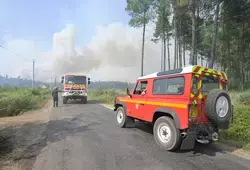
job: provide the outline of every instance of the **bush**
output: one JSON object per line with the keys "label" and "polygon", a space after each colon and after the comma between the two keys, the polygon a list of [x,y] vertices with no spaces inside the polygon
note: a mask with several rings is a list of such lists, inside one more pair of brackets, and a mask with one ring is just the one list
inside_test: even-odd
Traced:
{"label": "bush", "polygon": [[0,88],[0,117],[7,116],[14,116],[29,110],[36,109],[40,107],[42,102],[44,102],[48,97],[49,91],[46,89],[38,89],[18,88]]}
{"label": "bush", "polygon": [[125,90],[115,89],[98,89],[96,90],[89,90],[88,93],[90,99],[93,100],[97,100],[103,103],[109,104],[113,104],[114,100],[114,98],[120,96],[124,96],[126,95],[126,91]]}
{"label": "bush", "polygon": [[234,124],[231,124],[229,129],[228,130],[223,132],[223,135],[225,139],[235,140],[250,141],[250,107],[248,106],[237,106],[235,107],[234,118]]}
{"label": "bush", "polygon": [[230,93],[232,100],[232,101],[234,105],[250,105],[250,91],[248,90],[249,91],[238,92],[234,91],[230,92]]}

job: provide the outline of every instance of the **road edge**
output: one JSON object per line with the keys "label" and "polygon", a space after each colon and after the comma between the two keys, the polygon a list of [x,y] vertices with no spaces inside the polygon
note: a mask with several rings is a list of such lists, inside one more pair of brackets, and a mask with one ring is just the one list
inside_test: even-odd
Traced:
{"label": "road edge", "polygon": [[[235,147],[227,145],[221,142],[215,142],[217,143],[213,143],[213,145],[211,147],[216,149],[225,151],[226,152],[229,154],[240,157],[246,159],[250,160],[250,153],[247,152],[242,149],[239,149]],[[113,111],[113,107],[112,105],[101,103],[103,104],[99,104],[106,108]]]}

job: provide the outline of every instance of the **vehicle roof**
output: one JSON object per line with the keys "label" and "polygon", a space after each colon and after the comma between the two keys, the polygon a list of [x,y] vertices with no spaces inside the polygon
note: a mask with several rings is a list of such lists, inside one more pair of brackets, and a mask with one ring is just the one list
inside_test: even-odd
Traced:
{"label": "vehicle roof", "polygon": [[87,76],[83,74],[81,74],[83,75],[79,74],[67,74],[64,76]]}
{"label": "vehicle roof", "polygon": [[217,71],[213,69],[200,66],[192,65],[190,66],[188,66],[176,69],[169,70],[165,71],[157,72],[143,76],[142,76],[136,79],[138,80],[145,79],[147,79],[159,77],[171,75],[177,75],[189,73],[195,73],[200,74],[203,72],[201,71],[207,70],[204,72],[212,74],[216,74],[222,76],[222,78],[227,80],[227,77],[225,73],[220,71]]}

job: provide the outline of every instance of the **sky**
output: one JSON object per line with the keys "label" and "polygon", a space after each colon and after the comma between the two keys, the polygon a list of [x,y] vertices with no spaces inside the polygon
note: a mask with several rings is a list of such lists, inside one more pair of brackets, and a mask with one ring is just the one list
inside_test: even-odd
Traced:
{"label": "sky", "polygon": [[[103,80],[134,81],[140,74],[140,66],[142,35],[142,28],[131,28],[128,24],[130,17],[125,10],[126,6],[126,0],[55,0],[51,1],[47,0],[0,0],[0,19],[1,23],[0,30],[0,44],[7,49],[0,48],[0,74],[3,75],[7,74],[12,77],[20,76],[24,78],[31,78],[32,74],[32,60],[35,60],[35,80],[49,81],[53,77],[60,77],[64,74],[69,73],[86,74],[94,81]],[[145,74],[149,74],[160,70],[161,48],[161,44],[156,44],[150,41],[154,28],[153,24],[149,24],[146,29],[145,62],[144,61]],[[174,50],[171,46],[171,56]]]}

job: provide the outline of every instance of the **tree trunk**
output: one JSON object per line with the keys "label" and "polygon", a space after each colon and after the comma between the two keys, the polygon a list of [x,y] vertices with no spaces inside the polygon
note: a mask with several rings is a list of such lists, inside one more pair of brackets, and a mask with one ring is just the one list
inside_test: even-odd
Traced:
{"label": "tree trunk", "polygon": [[176,32],[177,34],[176,27],[176,17],[174,20],[174,35],[175,33],[174,38],[175,47],[174,54],[174,68],[176,68],[177,62],[176,64],[177,60],[177,41]]}
{"label": "tree trunk", "polygon": [[185,36],[183,36],[183,65],[186,66],[185,59],[185,53],[186,49]]}
{"label": "tree trunk", "polygon": [[197,16],[194,18],[196,18],[195,29],[195,45],[194,58],[194,62],[196,66],[198,63],[198,56],[197,52],[199,48],[198,37],[199,39],[198,35],[199,29],[198,31],[199,23],[199,19],[200,9],[199,4],[200,0],[196,0],[195,9],[195,14],[197,11]]}
{"label": "tree trunk", "polygon": [[181,69],[182,65],[182,59],[181,44],[181,38],[182,34],[181,36],[182,29],[181,24],[182,24],[181,15],[179,19],[180,19],[179,27],[178,36],[178,42],[179,56],[179,66]]}
{"label": "tree trunk", "polygon": [[162,18],[161,23],[162,21],[161,26],[162,24],[163,38],[163,70],[166,71],[166,37],[165,24],[164,20],[165,14],[165,10],[163,10],[162,13]]}
{"label": "tree trunk", "polygon": [[195,14],[196,10],[196,0],[192,0],[191,18],[192,20],[192,46],[190,60],[190,64],[193,65],[197,65],[197,57],[195,60],[196,53],[195,55],[196,51],[196,18]]}
{"label": "tree trunk", "polygon": [[170,70],[171,69],[170,62],[170,50],[169,37],[167,37],[167,43],[168,57],[168,69]]}
{"label": "tree trunk", "polygon": [[179,62],[179,68],[183,67],[182,66],[182,58],[181,45],[181,40],[179,37],[178,44],[178,48],[179,52],[178,50]]}
{"label": "tree trunk", "polygon": [[146,23],[145,19],[146,15],[146,11],[145,10],[143,15],[144,15],[143,27],[143,31],[142,46],[142,50],[141,65],[141,76],[143,76],[144,72],[143,74],[144,68],[143,70],[144,62],[144,50],[145,36],[145,31]]}
{"label": "tree trunk", "polygon": [[178,57],[179,59],[179,55],[178,52],[179,54],[178,48],[179,44],[178,43],[179,41],[177,36],[176,47],[176,68],[180,67],[179,66],[179,62]]}
{"label": "tree trunk", "polygon": [[163,55],[164,53],[163,58],[163,62],[164,60],[163,67],[164,71],[166,71],[166,43],[165,32],[164,34],[163,38],[164,36],[163,43]]}
{"label": "tree trunk", "polygon": [[161,39],[161,71],[163,71],[163,39]]}
{"label": "tree trunk", "polygon": [[241,52],[242,54],[241,53],[243,64],[242,62],[241,68],[242,66],[242,79],[243,87],[245,90],[246,78],[246,74],[244,74],[248,71],[245,69],[247,60],[245,56],[245,39],[244,41],[245,37],[245,23],[243,20],[242,27],[242,35],[241,40],[242,40],[241,44],[242,48]]}
{"label": "tree trunk", "polygon": [[174,13],[173,19],[174,33],[174,41],[175,45],[174,56],[174,68],[178,67],[177,66],[177,57],[178,53],[177,55],[178,50],[177,45],[177,28],[176,23],[177,19],[176,8],[177,7],[176,0],[172,0],[171,3],[172,1],[173,11],[173,15]]}
{"label": "tree trunk", "polygon": [[181,50],[182,46],[181,45],[181,39],[179,37],[179,66],[181,69],[182,65],[182,54]]}
{"label": "tree trunk", "polygon": [[176,67],[176,56],[177,58],[176,51],[177,53],[176,46],[176,40],[174,40],[175,45],[174,48],[174,70]]}
{"label": "tree trunk", "polygon": [[219,15],[220,5],[219,0],[217,0],[216,5],[215,18],[214,22],[214,26],[212,38],[212,46],[211,53],[212,53],[211,57],[211,61],[210,62],[212,63],[209,63],[209,68],[213,68],[215,60],[216,60],[216,48],[217,36],[218,28],[219,22],[218,24]]}

